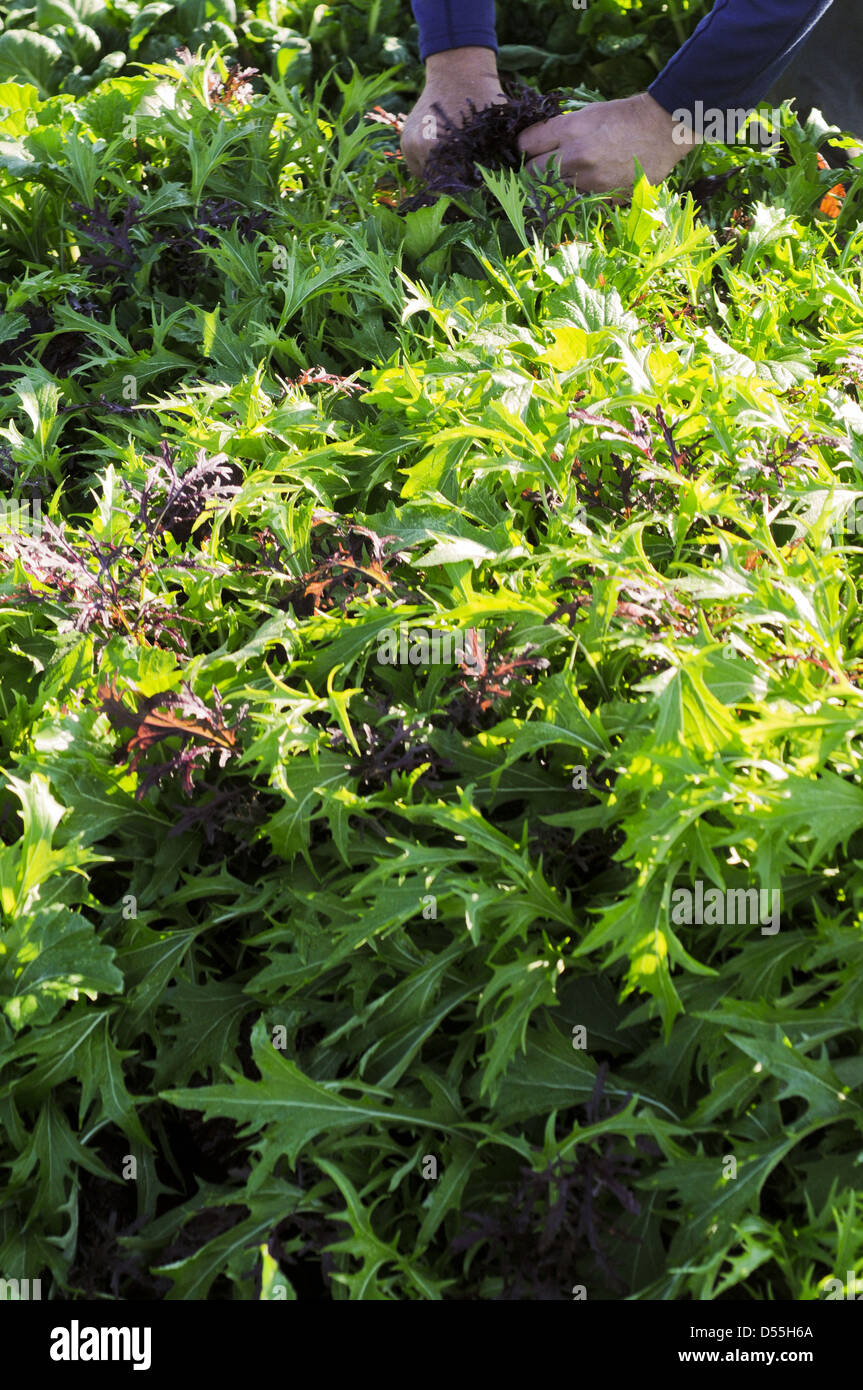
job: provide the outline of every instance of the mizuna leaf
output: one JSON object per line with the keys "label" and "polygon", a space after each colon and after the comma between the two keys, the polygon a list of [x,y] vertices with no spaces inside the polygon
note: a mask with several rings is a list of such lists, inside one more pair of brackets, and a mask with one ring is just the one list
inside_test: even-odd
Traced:
{"label": "mizuna leaf", "polygon": [[[258,1023],[253,1033],[255,1063],[261,1072],[261,1081],[253,1082],[231,1071],[231,1083],[185,1090],[168,1090],[164,1095],[172,1104],[238,1120],[246,1133],[261,1131],[263,1152],[267,1154],[267,1161],[274,1161],[278,1153],[285,1153],[292,1164],[317,1136],[385,1123],[396,1123],[450,1133],[426,1112],[406,1110],[370,1100],[350,1100],[332,1083],[321,1085],[306,1076],[269,1041]],[[350,1088],[368,1095],[381,1094],[376,1088],[357,1083]]]}

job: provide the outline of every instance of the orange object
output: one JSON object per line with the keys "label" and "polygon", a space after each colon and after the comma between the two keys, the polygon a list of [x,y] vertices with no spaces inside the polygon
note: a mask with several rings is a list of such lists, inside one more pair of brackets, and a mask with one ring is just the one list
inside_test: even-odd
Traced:
{"label": "orange object", "polygon": [[843,184],[837,184],[832,187],[824,197],[819,205],[820,211],[833,218],[838,217],[841,211],[842,201],[844,199],[846,190]]}
{"label": "orange object", "polygon": [[[847,193],[844,184],[838,183],[830,188],[819,203],[819,211],[832,218],[837,218],[841,211],[842,201]],[[827,169],[831,166],[819,152],[817,159],[819,169]]]}

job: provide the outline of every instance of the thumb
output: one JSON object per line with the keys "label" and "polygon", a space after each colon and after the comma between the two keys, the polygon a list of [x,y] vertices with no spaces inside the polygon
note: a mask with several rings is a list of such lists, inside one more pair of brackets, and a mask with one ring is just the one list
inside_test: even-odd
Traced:
{"label": "thumb", "polygon": [[550,152],[558,147],[560,142],[560,117],[553,117],[548,120],[532,125],[520,133],[517,142],[520,150],[526,157],[535,156]]}

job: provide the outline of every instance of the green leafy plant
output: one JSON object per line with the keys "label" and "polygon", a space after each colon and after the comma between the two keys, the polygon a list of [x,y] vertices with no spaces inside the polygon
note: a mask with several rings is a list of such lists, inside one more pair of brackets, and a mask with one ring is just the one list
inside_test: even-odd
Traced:
{"label": "green leafy plant", "polygon": [[[818,167],[826,127],[785,110],[777,148],[704,146],[660,189],[640,180],[626,207],[531,184],[522,168],[483,169],[472,187],[420,208],[398,155],[398,102],[416,88],[415,33],[405,6],[181,4],[6,8],[0,62],[25,62],[0,83],[0,195],[4,297],[0,322],[0,772],[0,1272],[73,1299],[565,1299],[814,1300],[860,1263],[862,797],[859,501],[862,497],[860,157],[833,131],[833,169]],[[541,4],[548,50],[513,52],[524,6],[501,19],[504,63],[545,87],[583,58],[597,87],[654,71],[699,10],[649,4],[635,45],[627,5],[600,0],[582,13]],[[836,218],[821,203],[841,178],[845,192]]]}

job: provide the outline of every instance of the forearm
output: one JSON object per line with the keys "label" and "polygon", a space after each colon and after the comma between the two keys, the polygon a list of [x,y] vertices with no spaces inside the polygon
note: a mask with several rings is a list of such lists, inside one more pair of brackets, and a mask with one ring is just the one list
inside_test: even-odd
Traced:
{"label": "forearm", "polygon": [[469,81],[479,77],[486,78],[497,78],[497,56],[495,51],[485,47],[473,46],[467,46],[432,54],[425,60],[426,83],[439,80],[448,82]]}
{"label": "forearm", "polygon": [[696,102],[718,111],[755,107],[792,59],[816,22],[824,15],[833,0],[717,0],[713,8],[649,87],[650,95],[667,111],[693,110]]}

